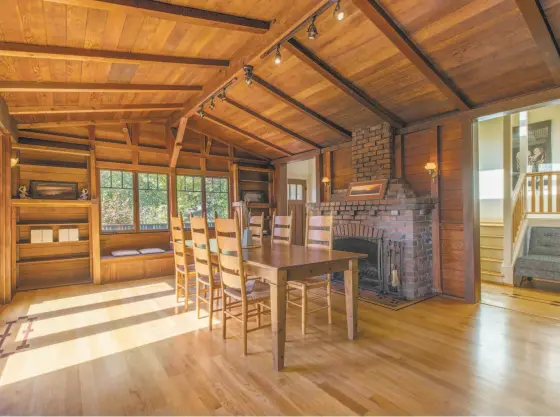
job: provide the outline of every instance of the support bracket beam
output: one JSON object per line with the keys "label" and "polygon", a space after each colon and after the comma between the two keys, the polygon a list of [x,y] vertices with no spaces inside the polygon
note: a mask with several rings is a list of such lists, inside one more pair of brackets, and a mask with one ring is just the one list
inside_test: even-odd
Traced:
{"label": "support bracket beam", "polygon": [[177,134],[174,139],[174,143],[171,151],[170,162],[170,168],[175,168],[177,164],[178,158],[183,145],[183,141],[188,120],[187,118],[182,118],[178,127]]}

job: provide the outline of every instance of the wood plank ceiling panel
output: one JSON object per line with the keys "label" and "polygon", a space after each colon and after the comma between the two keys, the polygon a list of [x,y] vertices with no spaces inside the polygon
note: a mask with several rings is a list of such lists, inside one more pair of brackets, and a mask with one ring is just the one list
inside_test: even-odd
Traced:
{"label": "wood plank ceiling panel", "polygon": [[540,3],[549,24],[555,37],[557,44],[560,44],[560,0],[540,0]]}
{"label": "wood plank ceiling panel", "polygon": [[337,21],[329,11],[318,18],[316,23],[320,34],[315,40],[308,40],[305,30],[298,33],[296,39],[381,105],[407,122],[425,118],[432,115],[452,110],[454,107],[444,95],[422,75],[374,25],[368,18],[348,0],[342,4],[346,16],[343,21]]}
{"label": "wood plank ceiling panel", "polygon": [[[228,59],[247,44],[254,34],[210,27],[193,25],[122,12],[72,6],[39,0],[3,1],[0,17],[0,37],[2,41],[117,51],[210,58]],[[131,64],[2,57],[0,61],[0,79],[27,81],[88,82],[105,83],[109,82],[130,83],[187,84],[193,83],[203,84],[216,75],[218,69],[206,68],[195,68],[170,64]],[[79,105],[83,106],[185,102],[193,95],[187,93],[163,92],[156,94],[122,93],[15,93],[2,95],[10,106],[30,106]],[[282,2],[264,2],[257,0],[234,0],[226,2],[189,1],[188,6],[272,21],[283,7]],[[33,122],[60,120],[49,115],[31,116]],[[64,120],[84,120],[81,115],[71,115]],[[104,118],[121,118],[126,114],[112,113]],[[187,2],[174,2],[184,6]]]}
{"label": "wood plank ceiling panel", "polygon": [[[256,86],[248,87],[241,79],[228,90],[228,96],[245,106],[249,107],[264,116],[322,146],[327,146],[338,143],[343,139],[329,129],[312,118],[305,115],[299,111],[288,106],[272,96],[266,93]],[[247,123],[254,119],[248,115],[243,115],[239,123]]]}
{"label": "wood plank ceiling panel", "polygon": [[553,81],[538,49],[516,5],[514,0],[457,0],[443,3],[437,0],[379,0],[379,2],[396,21],[427,56],[454,81],[458,88],[476,105],[553,86]]}

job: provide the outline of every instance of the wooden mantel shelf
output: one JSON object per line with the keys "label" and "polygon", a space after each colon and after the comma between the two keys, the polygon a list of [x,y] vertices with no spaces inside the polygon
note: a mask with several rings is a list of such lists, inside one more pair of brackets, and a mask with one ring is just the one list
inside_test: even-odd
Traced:
{"label": "wooden mantel shelf", "polygon": [[12,199],[11,203],[13,207],[89,207],[93,204],[91,200],[56,200],[34,199]]}

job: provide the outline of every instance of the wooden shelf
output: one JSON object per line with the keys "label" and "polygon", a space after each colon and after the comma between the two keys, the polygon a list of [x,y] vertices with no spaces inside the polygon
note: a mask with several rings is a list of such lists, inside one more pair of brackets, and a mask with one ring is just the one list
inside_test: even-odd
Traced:
{"label": "wooden shelf", "polygon": [[271,208],[271,204],[269,203],[249,203],[248,206],[250,208]]}
{"label": "wooden shelf", "polygon": [[50,263],[67,262],[72,261],[85,260],[89,259],[89,253],[82,254],[76,254],[69,256],[61,256],[45,258],[33,258],[17,261],[16,263],[20,265],[35,264]]}
{"label": "wooden shelf", "polygon": [[47,221],[35,221],[21,222],[15,225],[18,227],[25,227],[48,226],[74,226],[87,225],[89,224],[87,220],[81,221],[70,221],[66,222],[62,221],[55,221],[51,222]]}
{"label": "wooden shelf", "polygon": [[41,246],[46,245],[44,246],[51,245],[65,245],[81,243],[85,242],[89,242],[89,239],[81,239],[78,241],[67,241],[59,242],[61,241],[48,242],[32,243],[28,241],[24,241],[20,242],[17,243],[17,246],[37,246],[37,245]]}
{"label": "wooden shelf", "polygon": [[88,171],[87,167],[81,167],[65,166],[49,164],[27,163],[19,163],[18,166],[23,167],[28,167],[49,168],[53,168],[57,170],[61,170],[66,171],[70,173],[87,173]]}
{"label": "wooden shelf", "polygon": [[262,183],[267,184],[271,183],[269,181],[261,180],[257,180],[243,179],[238,180],[241,182],[254,183]]}
{"label": "wooden shelf", "polygon": [[238,165],[238,169],[241,171],[245,171],[260,172],[269,173],[274,172],[274,169],[268,168],[253,167],[247,166]]}
{"label": "wooden shelf", "polygon": [[89,207],[93,204],[91,200],[56,200],[34,199],[12,199],[11,202],[12,206],[19,207]]}

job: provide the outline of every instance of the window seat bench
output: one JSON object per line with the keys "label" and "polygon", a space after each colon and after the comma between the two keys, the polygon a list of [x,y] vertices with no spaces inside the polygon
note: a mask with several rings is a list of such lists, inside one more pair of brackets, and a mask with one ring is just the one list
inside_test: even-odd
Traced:
{"label": "window seat bench", "polygon": [[141,254],[125,256],[117,256],[109,255],[101,256],[101,283],[125,281],[174,275],[174,268],[173,251],[169,250],[162,253],[145,254]]}

